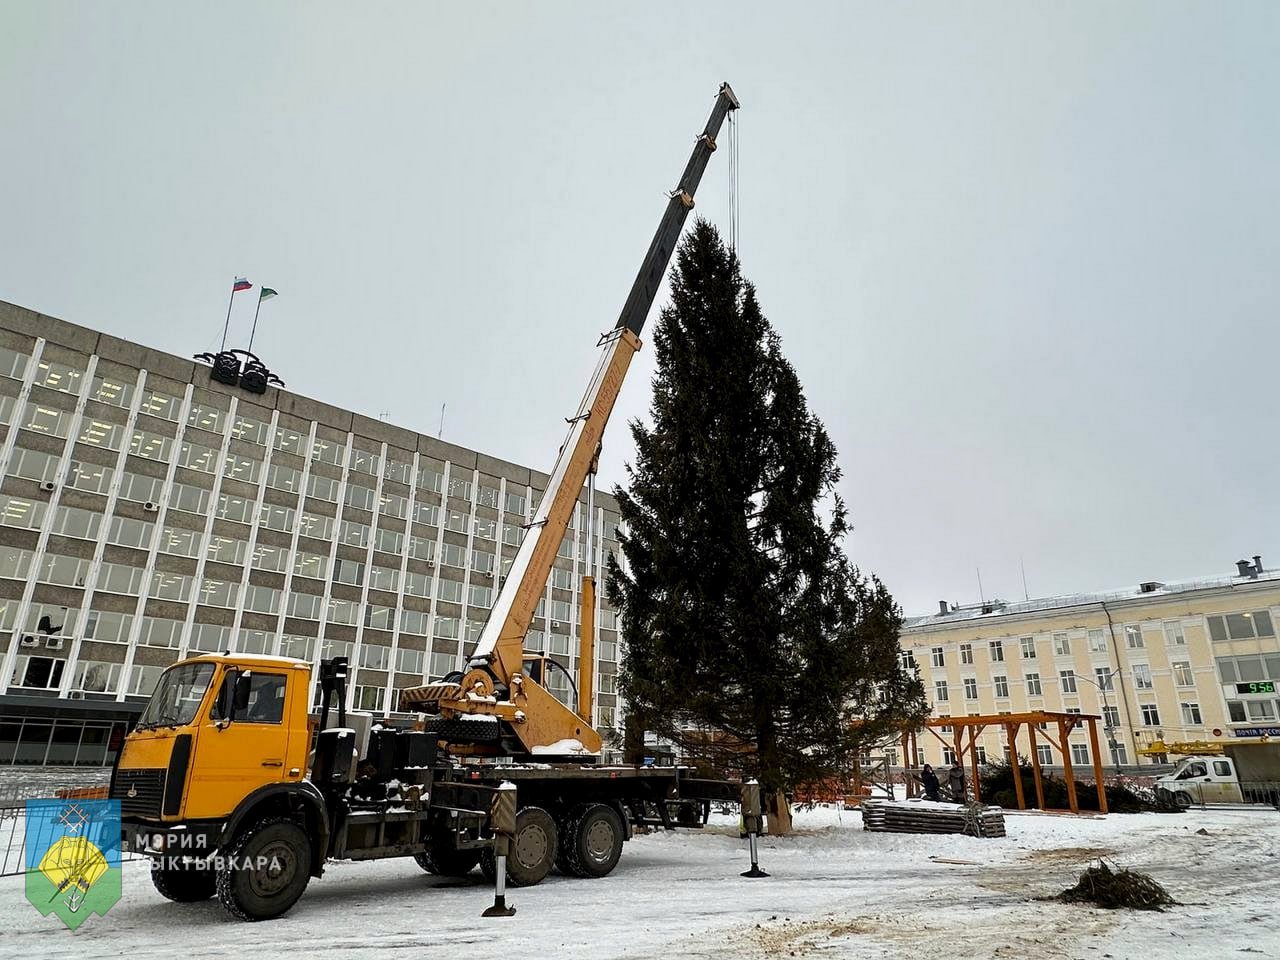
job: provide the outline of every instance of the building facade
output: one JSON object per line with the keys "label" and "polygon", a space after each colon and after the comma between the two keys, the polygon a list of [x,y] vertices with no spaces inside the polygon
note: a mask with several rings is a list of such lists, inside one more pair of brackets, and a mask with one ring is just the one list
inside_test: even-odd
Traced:
{"label": "building facade", "polygon": [[[1235,575],[1172,583],[1146,582],[1130,590],[1008,603],[996,601],[964,608],[940,602],[938,614],[908,620],[901,637],[902,657],[918,669],[935,717],[996,714],[1041,710],[1077,712],[1102,716],[1104,765],[1111,767],[1150,762],[1139,751],[1152,743],[1280,734],[1280,648],[1275,626],[1280,620],[1280,570],[1265,570],[1260,557],[1238,562]],[[979,741],[980,758],[1008,756],[1004,731],[989,728]],[[932,737],[920,738],[924,761],[950,764],[952,752]],[[1086,732],[1077,730],[1069,742],[1073,765],[1092,763]],[[1059,764],[1057,755],[1041,745],[1041,762]],[[1026,757],[1027,744],[1019,743],[1019,754]]]}
{"label": "building facade", "polygon": [[[167,665],[192,653],[228,650],[283,655],[310,661],[346,654],[351,661],[350,707],[385,715],[397,703],[397,691],[456,670],[477,637],[548,479],[542,473],[275,388],[260,395],[211,380],[211,367],[0,302],[0,736],[0,764],[100,764],[112,762],[119,741]],[[602,579],[606,557],[616,549],[617,511],[613,498],[597,493],[593,517],[581,500],[527,639],[527,648],[548,651],[577,677],[580,581],[587,571]],[[595,724],[607,738],[617,722],[614,686],[619,645],[614,613],[597,589]],[[553,693],[571,703],[568,682],[552,673]]]}

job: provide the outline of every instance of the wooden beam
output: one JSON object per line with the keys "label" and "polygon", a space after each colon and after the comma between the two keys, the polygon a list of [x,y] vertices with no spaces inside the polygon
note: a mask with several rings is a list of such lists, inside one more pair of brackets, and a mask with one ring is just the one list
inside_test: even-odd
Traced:
{"label": "wooden beam", "polygon": [[1059,740],[1064,772],[1064,776],[1068,797],[1069,807],[1072,813],[1079,814],[1079,807],[1075,787],[1074,775],[1069,748],[1067,728],[1067,721],[1059,719],[1058,725]]}
{"label": "wooden beam", "polygon": [[1023,785],[1021,779],[1016,740],[1020,724],[1012,723],[1004,725],[1009,740],[1010,756],[1010,764],[1014,779],[1016,799],[1020,810],[1026,809]]}
{"label": "wooden beam", "polygon": [[1088,722],[1090,742],[1095,777],[1095,781],[1100,813],[1105,814],[1109,813],[1103,774],[1103,768],[1097,733],[1096,720],[1089,718]]}
{"label": "wooden beam", "polygon": [[1045,804],[1041,768],[1036,740],[1037,736],[1037,727],[1034,723],[1028,725],[1032,766],[1038,809],[1045,810]]}

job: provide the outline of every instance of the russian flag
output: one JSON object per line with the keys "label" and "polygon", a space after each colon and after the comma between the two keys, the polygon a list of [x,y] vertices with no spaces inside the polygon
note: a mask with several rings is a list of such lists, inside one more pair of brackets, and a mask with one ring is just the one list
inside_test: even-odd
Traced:
{"label": "russian flag", "polygon": [[251,289],[253,284],[244,278],[235,278],[233,285],[233,292],[239,292]]}

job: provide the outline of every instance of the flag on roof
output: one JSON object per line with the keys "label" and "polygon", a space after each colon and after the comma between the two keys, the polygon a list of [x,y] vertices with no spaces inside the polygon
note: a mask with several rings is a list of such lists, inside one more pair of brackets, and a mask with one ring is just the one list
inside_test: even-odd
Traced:
{"label": "flag on roof", "polygon": [[270,288],[262,287],[260,290],[260,301],[279,295],[276,290]]}
{"label": "flag on roof", "polygon": [[233,292],[239,292],[251,289],[252,283],[244,278],[235,278],[233,285]]}

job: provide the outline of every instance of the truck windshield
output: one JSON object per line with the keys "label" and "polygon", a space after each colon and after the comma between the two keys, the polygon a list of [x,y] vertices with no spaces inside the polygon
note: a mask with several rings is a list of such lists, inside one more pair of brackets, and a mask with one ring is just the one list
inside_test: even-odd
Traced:
{"label": "truck windshield", "polygon": [[208,688],[214,672],[214,665],[206,662],[196,662],[171,667],[163,673],[151,698],[139,717],[137,728],[187,724],[192,720]]}

